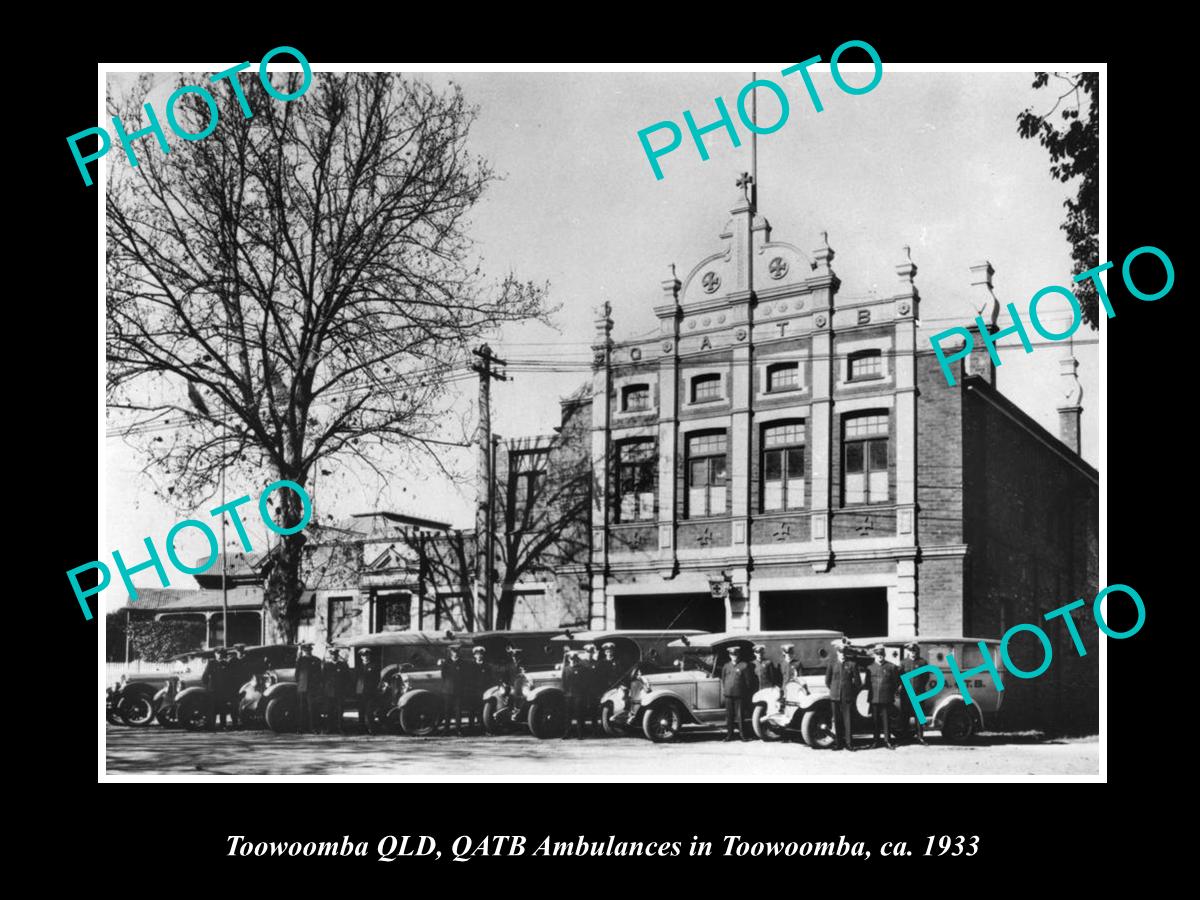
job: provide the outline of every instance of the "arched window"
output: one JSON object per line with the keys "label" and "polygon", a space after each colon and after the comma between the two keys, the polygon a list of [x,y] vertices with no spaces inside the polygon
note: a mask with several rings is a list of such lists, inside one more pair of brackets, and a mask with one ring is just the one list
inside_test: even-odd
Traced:
{"label": "arched window", "polygon": [[847,377],[848,381],[865,380],[882,377],[884,373],[882,366],[882,352],[878,349],[870,349],[849,354]]}
{"label": "arched window", "polygon": [[805,424],[803,420],[773,423],[762,427],[762,475],[761,479],[762,497],[761,510],[769,511],[804,507],[805,497]]}
{"label": "arched window", "polygon": [[843,505],[889,502],[888,450],[889,418],[887,410],[876,410],[844,416],[843,421]]}
{"label": "arched window", "polygon": [[799,366],[797,362],[785,362],[768,365],[766,372],[766,392],[772,392],[794,390],[799,387]]}
{"label": "arched window", "polygon": [[713,374],[700,375],[693,378],[691,384],[691,402],[695,403],[722,399],[721,388],[721,377],[719,373]]}
{"label": "arched window", "polygon": [[650,388],[648,384],[631,384],[622,388],[622,412],[634,412],[645,411],[651,409],[650,396]]}
{"label": "arched window", "polygon": [[727,437],[725,431],[696,433],[689,435],[687,441],[688,477],[688,503],[687,514],[689,518],[723,515],[727,507]]}

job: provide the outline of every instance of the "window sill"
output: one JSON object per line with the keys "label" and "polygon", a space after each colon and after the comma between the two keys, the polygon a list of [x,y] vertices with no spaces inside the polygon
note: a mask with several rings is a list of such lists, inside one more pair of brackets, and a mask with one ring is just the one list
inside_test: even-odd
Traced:
{"label": "window sill", "polygon": [[727,398],[721,397],[716,398],[712,398],[701,400],[692,400],[685,404],[685,406],[699,406],[720,403],[726,402]]}
{"label": "window sill", "polygon": [[877,374],[860,376],[847,379],[844,383],[850,385],[885,380],[890,376],[886,373],[881,374]]}

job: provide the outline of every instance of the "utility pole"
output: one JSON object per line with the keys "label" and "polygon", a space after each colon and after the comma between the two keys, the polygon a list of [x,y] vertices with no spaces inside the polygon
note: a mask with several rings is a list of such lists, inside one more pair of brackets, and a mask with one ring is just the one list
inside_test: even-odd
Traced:
{"label": "utility pole", "polygon": [[479,469],[483,482],[478,491],[476,522],[476,578],[477,590],[481,590],[484,613],[484,630],[490,630],[493,625],[492,542],[492,518],[494,481],[493,454],[490,412],[490,384],[493,379],[504,381],[508,378],[493,369],[493,364],[506,365],[506,361],[495,357],[487,343],[472,351],[481,360],[470,367],[480,375],[479,396],[479,421],[476,439],[479,455]]}

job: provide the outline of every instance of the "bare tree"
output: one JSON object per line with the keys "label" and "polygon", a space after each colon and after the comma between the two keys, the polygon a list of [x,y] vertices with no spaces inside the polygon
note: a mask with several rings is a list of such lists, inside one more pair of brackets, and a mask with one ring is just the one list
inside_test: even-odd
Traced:
{"label": "bare tree", "polygon": [[[228,82],[203,83],[217,98],[221,116],[213,133],[192,143],[177,142],[165,156],[149,138],[141,141],[138,167],[112,164],[107,199],[107,383],[111,420],[148,459],[146,470],[184,510],[211,496],[223,468],[253,472],[255,483],[284,478],[305,486],[318,463],[355,462],[386,478],[415,452],[428,451],[440,466],[438,428],[446,408],[446,377],[459,368],[470,343],[506,322],[548,317],[544,288],[510,276],[496,284],[484,279],[467,233],[467,215],[494,177],[487,163],[467,151],[467,134],[476,114],[456,85],[446,92],[391,74],[317,74],[304,97],[288,103],[270,98],[254,78],[241,83],[254,116],[244,119]],[[296,634],[302,533],[282,538],[266,584],[266,602],[286,640]],[[190,93],[175,107],[183,128],[198,134],[210,120],[205,103]],[[152,86],[146,77],[124,101],[109,99],[129,130],[144,117],[140,105]],[[274,519],[287,528],[302,520],[299,497],[280,490]],[[282,90],[297,92],[299,75],[292,75]]]}

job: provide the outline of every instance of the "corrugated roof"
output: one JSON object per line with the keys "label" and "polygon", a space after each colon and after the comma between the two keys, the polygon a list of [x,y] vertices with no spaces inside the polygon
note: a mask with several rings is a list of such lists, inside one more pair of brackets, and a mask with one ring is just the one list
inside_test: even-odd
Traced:
{"label": "corrugated roof", "polygon": [[[137,601],[127,598],[125,608],[159,612],[166,611],[209,611],[222,609],[222,594],[221,590],[139,588]],[[262,588],[255,586],[231,587],[228,592],[229,609],[260,609],[263,602]]]}

